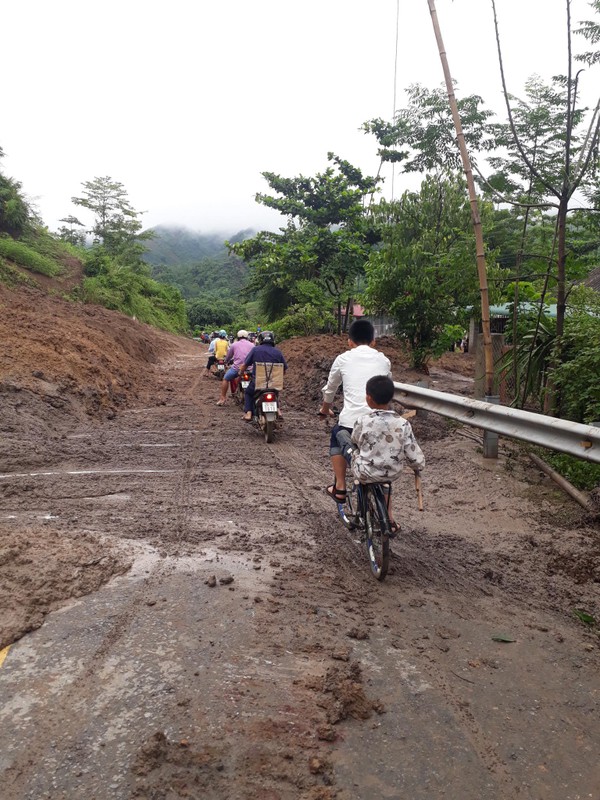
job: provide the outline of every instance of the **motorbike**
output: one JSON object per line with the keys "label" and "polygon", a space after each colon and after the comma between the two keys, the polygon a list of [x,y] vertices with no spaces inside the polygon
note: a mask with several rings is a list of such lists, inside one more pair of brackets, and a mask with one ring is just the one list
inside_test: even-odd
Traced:
{"label": "motorbike", "polygon": [[244,394],[247,387],[248,387],[251,380],[251,374],[245,371],[242,375],[239,375],[230,382],[231,392],[232,396],[237,404],[243,406],[244,402]]}
{"label": "motorbike", "polygon": [[239,405],[244,405],[244,393],[250,382],[251,376],[249,373],[245,372],[243,374],[233,378],[229,383],[232,399]]}
{"label": "motorbike", "polygon": [[223,380],[226,370],[225,358],[221,359],[217,359],[215,363],[215,370],[214,374],[218,380]]}
{"label": "motorbike", "polygon": [[265,442],[272,443],[275,428],[275,424],[279,413],[279,390],[271,388],[257,390],[254,399],[254,418],[260,428],[263,432],[265,437]]}

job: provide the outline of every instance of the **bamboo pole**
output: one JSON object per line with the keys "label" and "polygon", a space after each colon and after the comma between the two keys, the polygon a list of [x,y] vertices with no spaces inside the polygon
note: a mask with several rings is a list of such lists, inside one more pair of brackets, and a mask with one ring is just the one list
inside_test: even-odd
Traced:
{"label": "bamboo pole", "polygon": [[[452,79],[435,6],[435,0],[428,0],[429,8],[445,79],[452,115],[454,121],[458,143],[468,188],[474,232],[476,241],[476,251],[477,265],[480,287],[483,339],[485,366],[485,393],[488,398],[494,395],[494,368],[490,322],[489,297],[482,227],[470,158],[467,150]],[[497,457],[497,447],[496,454],[489,457]]]}
{"label": "bamboo pole", "polygon": [[592,510],[591,500],[585,494],[581,492],[562,476],[550,467],[549,465],[536,455],[532,453],[528,453],[529,457],[536,466],[549,477],[584,508],[589,511]]}
{"label": "bamboo pole", "polygon": [[424,509],[422,491],[420,474],[415,472],[415,489],[417,494],[418,506],[419,511],[423,511]]}

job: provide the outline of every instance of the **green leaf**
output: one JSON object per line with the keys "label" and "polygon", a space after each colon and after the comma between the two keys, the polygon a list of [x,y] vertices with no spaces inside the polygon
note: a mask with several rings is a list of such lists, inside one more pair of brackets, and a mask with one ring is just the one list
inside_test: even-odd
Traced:
{"label": "green leaf", "polygon": [[516,642],[516,640],[502,634],[497,634],[499,635],[494,635],[491,637],[493,641],[497,642],[506,643],[511,643]]}
{"label": "green leaf", "polygon": [[579,609],[575,609],[574,613],[577,618],[585,624],[589,626],[593,626],[596,624],[596,620],[593,616],[588,613],[584,611]]}

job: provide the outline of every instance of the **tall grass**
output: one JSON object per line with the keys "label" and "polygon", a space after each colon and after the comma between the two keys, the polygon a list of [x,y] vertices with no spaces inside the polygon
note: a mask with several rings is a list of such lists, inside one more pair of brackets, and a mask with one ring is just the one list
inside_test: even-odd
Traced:
{"label": "tall grass", "polygon": [[51,258],[38,252],[30,246],[22,242],[9,238],[0,237],[0,255],[31,271],[51,277],[58,275],[61,271],[60,265]]}

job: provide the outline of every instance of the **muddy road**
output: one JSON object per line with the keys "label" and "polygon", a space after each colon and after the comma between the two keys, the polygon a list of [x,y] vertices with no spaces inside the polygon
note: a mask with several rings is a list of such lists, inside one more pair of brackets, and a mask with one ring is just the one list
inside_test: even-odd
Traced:
{"label": "muddy road", "polygon": [[[574,609],[599,613],[598,532],[584,522],[580,512],[510,451],[495,462],[484,462],[476,443],[438,419],[419,417],[414,426],[429,463],[423,480],[425,511],[419,514],[410,472],[395,488],[394,509],[403,530],[394,544],[391,573],[381,585],[372,579],[361,547],[336,519],[334,503],[322,492],[329,478],[326,423],[317,419],[312,399],[303,409],[298,386],[291,392],[282,428],[269,446],[232,403],[217,409],[218,382],[199,377],[206,355],[197,345],[181,340],[180,349],[158,365],[154,384],[135,405],[99,422],[82,421],[51,437],[14,430],[8,437],[0,483],[0,508],[5,586],[5,643],[31,629],[0,655],[0,794],[3,800],[103,800],[195,798],[222,800],[362,799],[571,800],[600,797],[599,636],[576,618]],[[432,374],[436,389],[448,389],[453,376],[440,369]],[[468,378],[454,375],[461,391]]]}

